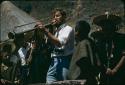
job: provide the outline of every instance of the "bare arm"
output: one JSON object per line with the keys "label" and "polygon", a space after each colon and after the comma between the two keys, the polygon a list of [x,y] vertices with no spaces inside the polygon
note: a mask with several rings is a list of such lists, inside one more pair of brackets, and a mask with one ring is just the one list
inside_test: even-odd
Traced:
{"label": "bare arm", "polygon": [[106,74],[110,75],[114,75],[124,64],[125,66],[125,56],[122,56],[122,57],[115,67],[113,69],[107,68]]}
{"label": "bare arm", "polygon": [[45,33],[54,45],[59,46],[60,48],[61,45],[58,38],[57,38],[50,32],[45,28],[45,30],[44,28]]}
{"label": "bare arm", "polygon": [[117,71],[125,64],[125,56],[122,56],[122,57],[118,63],[115,67],[114,69]]}
{"label": "bare arm", "polygon": [[54,45],[59,46],[60,48],[61,45],[58,38],[55,37],[52,33],[47,30],[49,29],[46,29],[44,25],[43,26],[42,22],[38,22],[35,27],[38,29],[41,29],[43,32],[44,30],[44,32]]}

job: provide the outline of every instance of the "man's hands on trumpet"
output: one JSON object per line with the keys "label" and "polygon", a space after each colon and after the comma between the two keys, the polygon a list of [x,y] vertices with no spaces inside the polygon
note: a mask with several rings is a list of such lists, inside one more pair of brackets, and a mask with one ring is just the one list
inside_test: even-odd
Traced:
{"label": "man's hands on trumpet", "polygon": [[[35,26],[36,29],[40,29],[41,30],[46,34],[48,34],[49,30],[45,27],[47,26],[42,23],[44,22],[38,21]],[[56,25],[57,21],[54,19],[52,19],[51,23],[47,25],[52,25],[52,26]]]}
{"label": "man's hands on trumpet", "polygon": [[[35,28],[39,28],[43,30],[44,30],[45,26],[43,22],[42,21],[38,21],[35,26]],[[57,20],[53,19],[52,19],[50,23],[50,24],[54,26],[55,25],[57,24]]]}
{"label": "man's hands on trumpet", "polygon": [[37,22],[35,26],[36,29],[40,29],[40,30],[44,32],[42,33],[48,34],[49,30],[45,27],[45,24],[44,26],[42,22]]}
{"label": "man's hands on trumpet", "polygon": [[35,26],[36,29],[40,29],[44,31],[45,29],[45,27],[42,22],[38,21]]}

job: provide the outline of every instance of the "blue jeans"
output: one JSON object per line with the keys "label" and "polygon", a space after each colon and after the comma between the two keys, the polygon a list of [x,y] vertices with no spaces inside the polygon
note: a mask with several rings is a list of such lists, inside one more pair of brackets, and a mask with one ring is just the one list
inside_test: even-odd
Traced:
{"label": "blue jeans", "polygon": [[67,80],[68,76],[67,78],[68,74],[68,73],[70,61],[71,57],[70,59],[71,56],[58,56],[53,58],[52,59],[51,64],[47,73],[46,83],[49,84],[50,84],[56,81]]}

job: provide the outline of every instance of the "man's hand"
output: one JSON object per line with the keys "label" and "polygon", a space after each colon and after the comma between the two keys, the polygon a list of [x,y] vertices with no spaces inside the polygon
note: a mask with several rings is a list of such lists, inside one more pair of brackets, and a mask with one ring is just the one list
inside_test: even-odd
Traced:
{"label": "man's hand", "polygon": [[106,74],[109,75],[116,75],[114,74],[118,71],[115,69],[113,69],[107,68]]}
{"label": "man's hand", "polygon": [[107,68],[106,73],[107,75],[111,75],[112,74],[112,70],[109,68]]}
{"label": "man's hand", "polygon": [[35,26],[36,29],[40,29],[41,30],[46,34],[48,34],[49,30],[44,26],[42,22],[37,22],[37,24]]}
{"label": "man's hand", "polygon": [[45,30],[45,27],[42,22],[41,23],[40,21],[36,23],[35,28],[43,30]]}
{"label": "man's hand", "polygon": [[114,68],[113,70],[112,68],[112,75],[116,75],[115,74],[117,71],[118,70]]}
{"label": "man's hand", "polygon": [[54,19],[52,19],[51,22],[52,25],[54,25],[58,22]]}

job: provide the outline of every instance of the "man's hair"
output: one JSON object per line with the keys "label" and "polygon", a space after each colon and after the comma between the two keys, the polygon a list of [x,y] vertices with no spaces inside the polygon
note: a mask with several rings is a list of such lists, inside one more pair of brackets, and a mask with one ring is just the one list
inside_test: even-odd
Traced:
{"label": "man's hair", "polygon": [[65,17],[67,16],[65,11],[63,9],[59,8],[56,8],[52,11],[53,17],[54,15],[58,10],[60,12],[63,18],[67,18]]}

